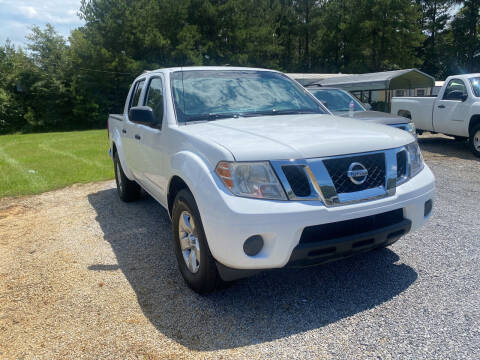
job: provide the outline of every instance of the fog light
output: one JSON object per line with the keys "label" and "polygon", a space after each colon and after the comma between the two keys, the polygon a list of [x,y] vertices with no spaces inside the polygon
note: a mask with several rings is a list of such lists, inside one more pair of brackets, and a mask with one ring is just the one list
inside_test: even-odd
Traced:
{"label": "fog light", "polygon": [[258,254],[262,249],[264,244],[263,238],[259,235],[253,235],[246,240],[243,245],[244,252],[249,256],[254,256]]}
{"label": "fog light", "polygon": [[429,215],[430,214],[432,210],[433,204],[432,200],[429,200],[425,202],[424,209],[424,215],[425,217]]}

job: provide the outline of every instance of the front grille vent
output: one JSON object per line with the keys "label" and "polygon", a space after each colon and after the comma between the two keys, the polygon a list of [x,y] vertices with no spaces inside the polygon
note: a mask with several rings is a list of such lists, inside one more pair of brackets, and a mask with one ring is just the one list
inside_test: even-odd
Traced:
{"label": "front grille vent", "polygon": [[[373,153],[375,154],[370,154],[340,158],[324,159],[324,164],[328,171],[338,194],[349,193],[360,191],[377,187],[384,186],[386,177],[385,154],[383,153]],[[347,174],[350,165],[355,162],[360,163],[367,169],[368,173],[367,177],[362,184],[354,184],[350,179]]]}
{"label": "front grille vent", "polygon": [[284,173],[295,196],[300,197],[305,197],[310,195],[311,191],[308,179],[303,166],[295,165],[286,165],[281,167]]}
{"label": "front grille vent", "polygon": [[397,180],[404,178],[407,174],[407,154],[405,150],[403,150],[398,152],[396,156],[397,164]]}

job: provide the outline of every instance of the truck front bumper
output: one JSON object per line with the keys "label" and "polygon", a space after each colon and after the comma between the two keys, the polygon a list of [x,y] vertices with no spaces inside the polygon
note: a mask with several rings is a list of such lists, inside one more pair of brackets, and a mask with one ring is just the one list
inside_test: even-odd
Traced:
{"label": "truck front bumper", "polygon": [[[254,270],[285,267],[286,265],[299,266],[322,263],[345,257],[374,248],[391,244],[410,231],[420,228],[431,214],[431,205],[435,190],[434,177],[430,169],[426,166],[419,174],[405,183],[397,187],[395,195],[376,200],[336,207],[327,207],[317,201],[271,201],[236,197],[226,193],[222,194],[223,201],[210,201],[205,212],[201,210],[204,228],[211,252],[219,265],[220,273],[228,275],[229,270]],[[244,243],[250,236],[259,235],[263,240],[263,247],[255,256],[248,256],[244,250]],[[386,222],[375,222],[374,218],[389,216],[395,213],[397,217]],[[353,232],[344,232],[345,228],[354,228]],[[372,226],[362,227],[366,222],[371,222]],[[329,235],[322,236],[328,229]],[[200,202],[200,208],[206,206]],[[317,229],[318,241],[315,234]]]}

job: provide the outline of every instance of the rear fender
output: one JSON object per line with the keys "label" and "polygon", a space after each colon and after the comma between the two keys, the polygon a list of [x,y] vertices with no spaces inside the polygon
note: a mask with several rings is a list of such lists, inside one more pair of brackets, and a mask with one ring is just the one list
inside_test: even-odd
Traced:
{"label": "rear fender", "polygon": [[129,180],[134,180],[133,175],[129,169],[125,160],[125,157],[123,145],[122,138],[118,129],[113,127],[112,132],[111,138],[112,144],[112,152],[113,150],[113,144],[115,145],[122,168],[126,176]]}

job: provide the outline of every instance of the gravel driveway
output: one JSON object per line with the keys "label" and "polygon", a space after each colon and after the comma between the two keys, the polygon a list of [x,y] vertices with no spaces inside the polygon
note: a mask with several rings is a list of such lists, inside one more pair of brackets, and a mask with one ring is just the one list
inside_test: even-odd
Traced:
{"label": "gravel driveway", "polygon": [[186,287],[177,270],[172,247],[170,223],[166,212],[148,196],[136,203],[126,204],[119,201],[112,181],[80,185],[31,197],[0,200],[0,359],[102,358],[109,359],[138,358],[153,359],[176,358],[325,358],[480,359],[480,162],[471,155],[466,145],[440,136],[422,136],[420,140],[425,158],[437,177],[437,195],[433,217],[419,232],[408,235],[389,248],[319,267],[266,272],[205,297],[198,296]]}

